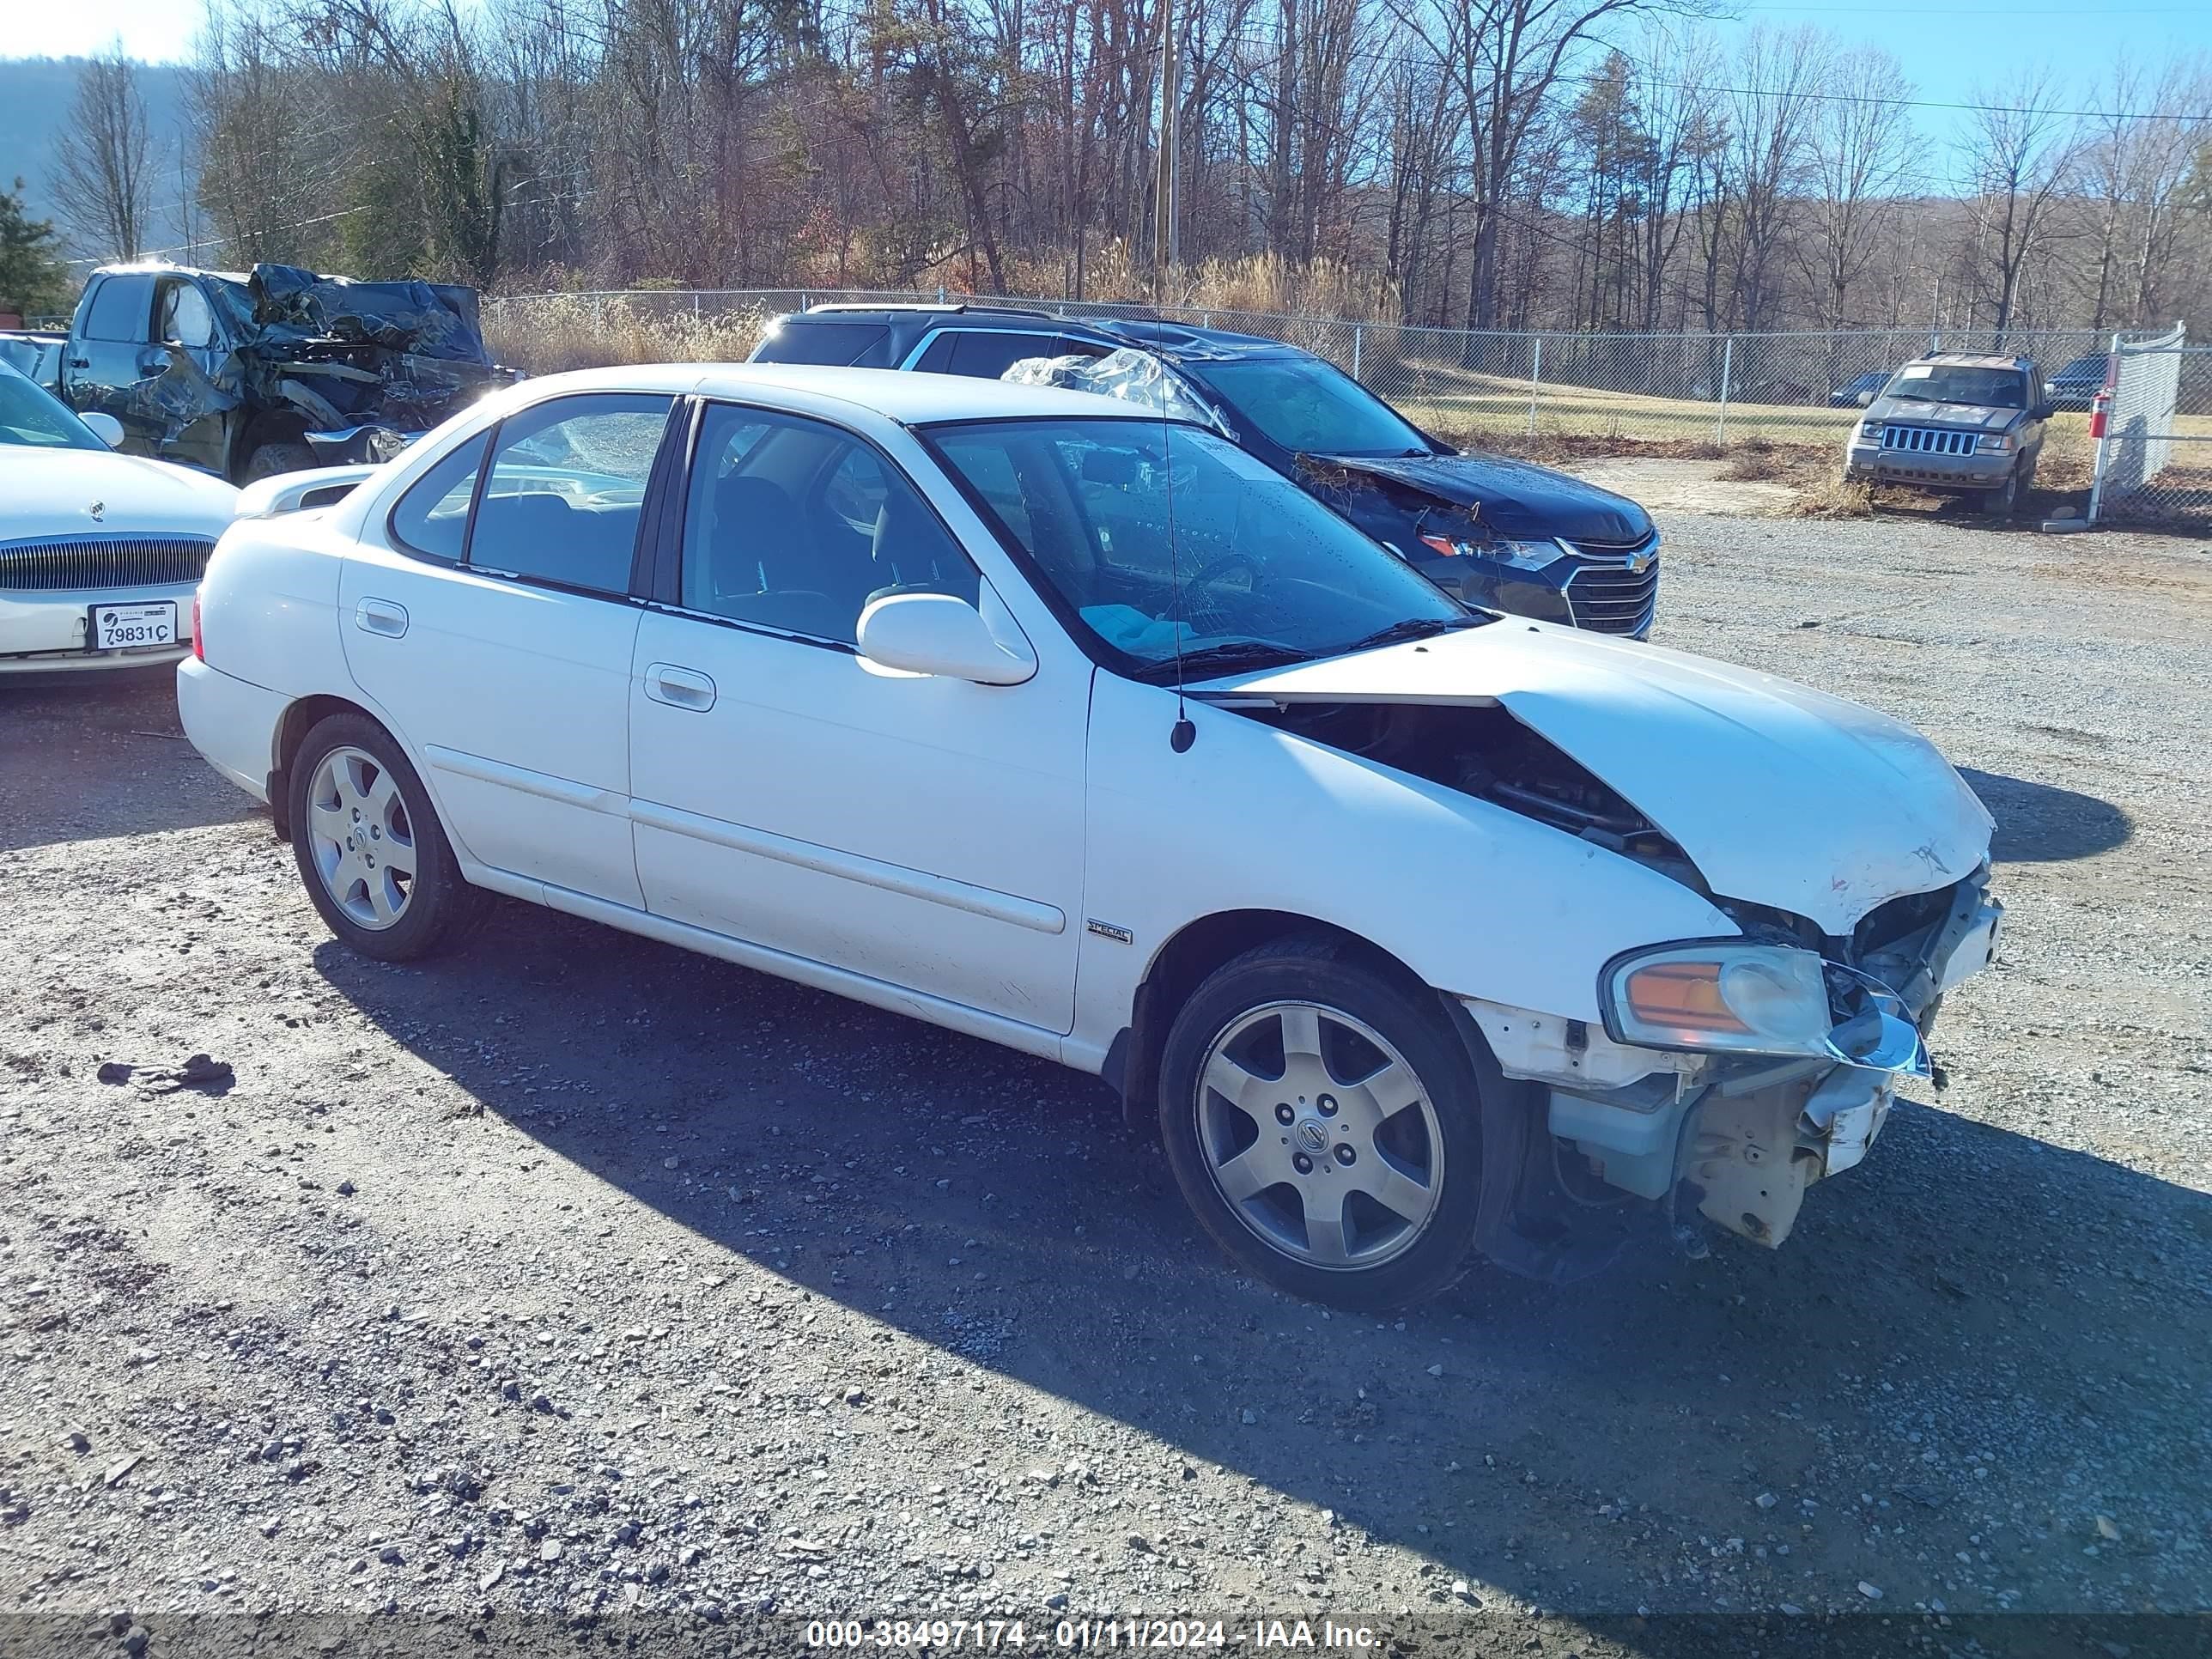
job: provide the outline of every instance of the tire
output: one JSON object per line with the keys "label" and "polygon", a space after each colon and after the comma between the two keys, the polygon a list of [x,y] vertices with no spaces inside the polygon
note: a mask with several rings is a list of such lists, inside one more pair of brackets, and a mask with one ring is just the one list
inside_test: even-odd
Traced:
{"label": "tire", "polygon": [[2015,510],[2024,491],[2025,483],[2022,468],[2016,465],[2002,484],[1984,493],[1984,501],[1987,512],[2000,517],[2010,517]]}
{"label": "tire", "polygon": [[417,960],[448,947],[484,914],[489,896],[465,881],[419,776],[389,732],[362,714],[331,714],[311,729],[290,764],[289,809],[295,857],[309,897],[331,932],[349,948],[377,960]]}
{"label": "tire", "polygon": [[1170,1027],[1161,1066],[1160,1134],[1178,1187],[1206,1232],[1240,1266],[1293,1295],[1362,1312],[1396,1307],[1438,1294],[1470,1267],[1479,1207],[1480,1103],[1478,1082],[1463,1046],[1428,992],[1372,969],[1327,940],[1306,939],[1258,947],[1223,965],[1198,987]]}
{"label": "tire", "polygon": [[312,448],[303,442],[291,441],[263,444],[252,453],[240,477],[240,483],[248,483],[282,473],[315,469],[319,464]]}

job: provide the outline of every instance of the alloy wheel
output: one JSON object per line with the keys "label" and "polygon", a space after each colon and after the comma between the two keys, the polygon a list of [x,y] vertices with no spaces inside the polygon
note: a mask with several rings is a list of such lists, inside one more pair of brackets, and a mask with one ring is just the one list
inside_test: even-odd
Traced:
{"label": "alloy wheel", "polygon": [[1410,1249],[1433,1216],[1443,1192],[1443,1140],[1435,1107],[1420,1079],[1399,1053],[1374,1030],[1341,1010],[1308,1001],[1280,1001],[1249,1009],[1215,1036],[1201,1066],[1194,1104],[1198,1144],[1208,1176],[1241,1224],[1274,1250],[1304,1264],[1340,1271],[1372,1269]]}
{"label": "alloy wheel", "polygon": [[396,778],[374,755],[348,744],[332,749],[318,764],[308,787],[309,837],[313,865],[330,898],[348,918],[363,928],[380,931],[395,925],[405,913],[413,892],[418,859],[411,823]]}

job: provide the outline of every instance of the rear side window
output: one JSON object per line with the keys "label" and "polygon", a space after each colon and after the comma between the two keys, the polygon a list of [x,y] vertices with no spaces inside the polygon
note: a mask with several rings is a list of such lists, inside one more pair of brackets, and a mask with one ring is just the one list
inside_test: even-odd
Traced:
{"label": "rear side window", "polygon": [[123,275],[105,277],[87,301],[88,308],[81,331],[87,339],[112,342],[142,343],[149,341],[154,285],[150,276]]}
{"label": "rear side window", "polygon": [[670,396],[622,393],[555,398],[509,418],[498,428],[495,453],[468,538],[466,561],[473,566],[614,595],[629,591],[645,490],[673,401]]}
{"label": "rear side window", "polygon": [[763,341],[754,355],[757,362],[832,366],[888,366],[882,353],[890,331],[885,325],[788,319]]}
{"label": "rear side window", "polygon": [[395,539],[407,550],[456,563],[462,558],[468,513],[477,478],[489,438],[488,432],[465,443],[435,465],[410,487],[392,513],[389,526]]}

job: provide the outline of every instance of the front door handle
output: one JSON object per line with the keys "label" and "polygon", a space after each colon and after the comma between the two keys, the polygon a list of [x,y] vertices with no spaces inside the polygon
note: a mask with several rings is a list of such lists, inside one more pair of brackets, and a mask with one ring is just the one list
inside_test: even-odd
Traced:
{"label": "front door handle", "polygon": [[644,689],[648,698],[671,707],[694,712],[705,712],[712,708],[716,700],[716,689],[711,678],[701,672],[665,663],[649,664],[644,677]]}
{"label": "front door handle", "polygon": [[361,599],[357,604],[355,613],[356,626],[363,631],[392,638],[400,638],[407,632],[409,619],[407,610],[397,603],[371,597]]}

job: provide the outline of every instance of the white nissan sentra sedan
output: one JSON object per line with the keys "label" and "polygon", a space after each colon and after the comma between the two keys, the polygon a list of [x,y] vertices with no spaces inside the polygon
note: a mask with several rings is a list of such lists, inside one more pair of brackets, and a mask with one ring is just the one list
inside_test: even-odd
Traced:
{"label": "white nissan sentra sedan", "polygon": [[222,480],[170,463],[115,453],[108,446],[121,430],[106,415],[82,417],[6,363],[0,363],[0,675],[158,666],[182,657],[190,640],[191,597],[217,539],[232,520],[239,492]]}
{"label": "white nissan sentra sedan", "polygon": [[1923,1036],[1945,992],[1989,962],[2001,910],[1986,894],[1990,817],[1929,744],[1890,719],[1791,683],[1663,649],[1466,609],[1280,477],[1213,434],[1086,394],[936,376],[799,366],[617,368],[529,381],[461,415],[326,507],[244,520],[222,540],[203,586],[199,653],[179,670],[184,725],[206,758],[272,809],[316,908],[345,944],[385,960],[420,957],[455,939],[489,891],[527,899],[1101,1073],[1165,1154],[1205,1228],[1244,1267],[1303,1296],[1374,1308],[1437,1291],[1478,1257],[1556,1279],[1592,1270],[1644,1231],[1700,1249],[1694,1215],[1770,1247],[1790,1233],[1807,1186],[1864,1158],[1900,1085],[1929,1070]]}

